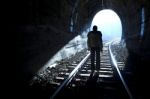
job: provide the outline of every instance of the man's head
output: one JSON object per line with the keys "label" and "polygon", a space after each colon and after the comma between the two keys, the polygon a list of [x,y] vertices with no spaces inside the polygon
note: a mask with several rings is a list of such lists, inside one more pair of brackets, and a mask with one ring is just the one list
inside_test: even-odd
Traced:
{"label": "man's head", "polygon": [[97,26],[95,24],[93,27],[93,31],[97,31]]}

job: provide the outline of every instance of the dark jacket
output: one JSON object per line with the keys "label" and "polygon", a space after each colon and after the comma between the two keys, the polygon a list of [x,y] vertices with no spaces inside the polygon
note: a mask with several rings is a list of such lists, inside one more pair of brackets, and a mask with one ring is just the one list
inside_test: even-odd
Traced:
{"label": "dark jacket", "polygon": [[100,47],[102,49],[103,46],[102,41],[102,33],[99,31],[90,31],[87,36],[88,37],[88,41],[87,42],[88,48],[96,47]]}

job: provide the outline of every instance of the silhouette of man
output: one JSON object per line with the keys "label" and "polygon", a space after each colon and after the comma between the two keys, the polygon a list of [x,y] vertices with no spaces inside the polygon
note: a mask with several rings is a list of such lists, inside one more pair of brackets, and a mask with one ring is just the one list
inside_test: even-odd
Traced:
{"label": "silhouette of man", "polygon": [[[90,55],[91,59],[91,70],[99,70],[100,68],[100,51],[102,51],[103,46],[102,39],[102,35],[101,31],[97,31],[97,27],[95,24],[93,27],[93,30],[89,32],[88,33],[87,37],[88,37],[87,41],[88,49],[90,50],[91,56]],[[95,64],[95,59],[96,61],[96,67]]]}

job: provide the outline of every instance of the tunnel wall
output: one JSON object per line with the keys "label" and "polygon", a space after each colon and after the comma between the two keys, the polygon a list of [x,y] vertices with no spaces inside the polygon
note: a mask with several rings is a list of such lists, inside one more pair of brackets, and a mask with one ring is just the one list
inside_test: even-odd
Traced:
{"label": "tunnel wall", "polygon": [[8,29],[7,30],[9,34],[9,38],[8,38],[10,42],[8,42],[9,46],[9,50],[11,48],[11,52],[9,51],[10,55],[9,54],[12,64],[11,62],[8,66],[10,71],[10,74],[14,74],[14,78],[12,78],[14,82],[20,85],[23,83],[27,83],[37,72],[51,57],[74,37],[78,34],[69,30],[71,16],[73,7],[74,7],[73,2],[67,2],[69,1],[62,2],[62,0],[35,0],[28,0],[26,1],[11,2],[9,6],[8,13],[7,25]]}
{"label": "tunnel wall", "polygon": [[[36,75],[37,71],[45,65],[50,58],[54,55],[66,44],[76,36],[81,33],[84,29],[84,25],[80,25],[84,23],[85,23],[85,16],[82,10],[80,9],[86,9],[84,8],[85,3],[79,0],[64,0],[66,1],[60,0],[35,0],[27,0],[25,1],[12,1],[8,4],[7,5],[9,9],[6,10],[7,14],[6,13],[7,19],[6,17],[7,26],[6,24],[7,30],[7,32],[6,36],[7,36],[9,42],[6,43],[10,46],[7,47],[10,60],[8,61],[11,61],[6,68],[9,72],[10,75],[15,75],[11,78],[12,80],[11,85],[20,86],[20,89],[21,88],[29,83],[33,76]],[[70,29],[71,25],[73,28],[72,32]],[[73,24],[71,24],[71,19],[72,21]],[[9,75],[8,76],[10,79]]]}

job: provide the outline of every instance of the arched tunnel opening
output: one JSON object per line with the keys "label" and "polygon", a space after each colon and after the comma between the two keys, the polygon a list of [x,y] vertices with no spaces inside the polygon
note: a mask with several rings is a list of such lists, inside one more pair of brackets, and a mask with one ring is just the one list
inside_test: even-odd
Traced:
{"label": "arched tunnel opening", "polygon": [[98,31],[99,30],[101,31],[103,36],[102,37],[104,42],[106,41],[110,41],[114,39],[116,39],[116,38],[121,40],[122,32],[122,26],[121,21],[118,15],[113,10],[109,9],[104,9],[100,11],[94,16],[94,17],[92,21],[91,28],[90,28],[92,31],[92,27],[95,25],[99,26],[98,27]]}

